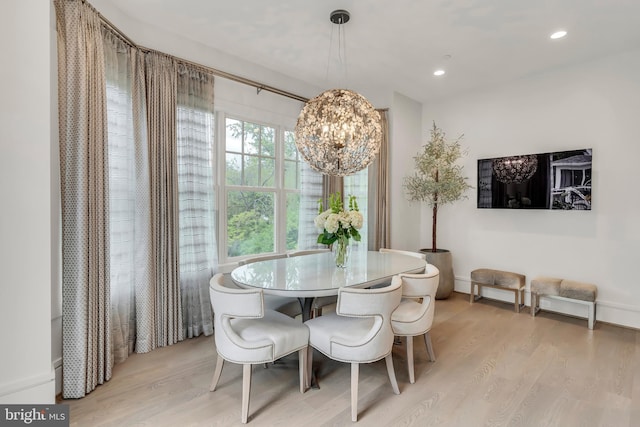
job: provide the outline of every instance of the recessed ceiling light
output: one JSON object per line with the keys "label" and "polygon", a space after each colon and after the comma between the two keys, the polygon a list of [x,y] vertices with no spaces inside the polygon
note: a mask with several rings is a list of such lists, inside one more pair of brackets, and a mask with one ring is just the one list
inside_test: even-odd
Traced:
{"label": "recessed ceiling light", "polygon": [[441,69],[434,71],[434,76],[441,76],[445,74],[445,71]]}
{"label": "recessed ceiling light", "polygon": [[559,39],[564,37],[567,35],[567,31],[561,30],[559,31],[557,31],[552,34],[551,34],[550,38],[553,39]]}

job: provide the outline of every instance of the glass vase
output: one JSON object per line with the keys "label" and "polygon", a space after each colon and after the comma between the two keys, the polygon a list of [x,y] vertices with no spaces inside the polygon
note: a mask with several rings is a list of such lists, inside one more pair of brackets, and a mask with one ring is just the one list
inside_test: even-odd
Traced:
{"label": "glass vase", "polygon": [[341,268],[346,268],[349,259],[350,251],[349,238],[340,238],[334,242],[333,246],[333,250],[336,266],[336,267]]}

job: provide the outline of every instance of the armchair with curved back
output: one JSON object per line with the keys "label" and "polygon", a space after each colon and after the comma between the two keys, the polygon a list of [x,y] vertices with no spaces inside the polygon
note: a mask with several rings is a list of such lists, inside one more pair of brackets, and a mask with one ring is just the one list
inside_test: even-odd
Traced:
{"label": "armchair with curved back", "polygon": [[358,398],[359,364],[374,362],[384,358],[386,362],[387,371],[394,393],[400,394],[395,375],[392,358],[392,351],[394,335],[391,325],[391,315],[401,301],[401,281],[397,281],[386,287],[368,289],[346,288],[339,289],[336,311],[304,322],[309,328],[310,334],[308,364],[310,378],[312,368],[313,348],[334,360],[351,364],[351,403],[352,421],[357,421],[358,411]]}
{"label": "armchair with curved back", "polygon": [[244,289],[225,287],[222,274],[217,274],[210,280],[210,298],[214,313],[214,332],[217,355],[216,366],[209,391],[215,391],[220,377],[225,360],[243,365],[242,398],[241,422],[245,424],[248,420],[252,365],[270,362],[297,351],[299,355],[299,370],[300,392],[305,393],[307,386],[307,350],[309,339],[309,330],[307,326],[279,312],[264,309],[262,289]]}
{"label": "armchair with curved back", "polygon": [[402,299],[397,309],[393,313],[391,323],[395,336],[406,337],[407,360],[410,383],[415,383],[413,344],[413,337],[423,335],[430,361],[436,361],[430,335],[430,331],[433,323],[435,306],[435,297],[439,282],[439,270],[434,265],[426,264],[424,274],[401,274],[393,277],[392,283],[400,283],[402,287]]}

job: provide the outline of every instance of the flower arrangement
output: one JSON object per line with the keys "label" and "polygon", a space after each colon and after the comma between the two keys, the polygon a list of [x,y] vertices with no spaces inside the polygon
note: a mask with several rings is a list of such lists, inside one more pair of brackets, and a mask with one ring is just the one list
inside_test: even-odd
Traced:
{"label": "flower arrangement", "polygon": [[335,248],[336,260],[336,264],[340,267],[345,267],[347,260],[349,239],[352,238],[356,241],[360,241],[361,237],[358,230],[363,226],[363,216],[359,211],[355,195],[349,197],[349,210],[344,210],[341,194],[338,192],[329,196],[329,209],[324,211],[322,201],[318,203],[318,214],[314,221],[317,228],[322,231],[318,237],[317,242],[331,246],[337,242],[337,247]]}

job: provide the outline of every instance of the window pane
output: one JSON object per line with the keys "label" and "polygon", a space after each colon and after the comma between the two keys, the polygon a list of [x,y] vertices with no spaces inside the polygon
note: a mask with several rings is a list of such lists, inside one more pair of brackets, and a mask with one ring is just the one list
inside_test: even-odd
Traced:
{"label": "window pane", "polygon": [[234,154],[226,153],[226,183],[230,185],[240,185],[242,178],[242,156],[239,154]]}
{"label": "window pane", "polygon": [[308,249],[321,247],[317,243],[318,232],[313,221],[318,214],[318,200],[322,198],[323,192],[322,183],[323,179],[321,174],[313,170],[303,161],[300,165],[301,172],[299,220],[298,239],[299,244],[298,249]]}
{"label": "window pane", "polygon": [[261,155],[266,156],[275,157],[275,129],[270,127],[262,127],[261,138]]}
{"label": "window pane", "polygon": [[288,189],[298,189],[298,179],[297,179],[299,172],[298,173],[299,164],[298,162],[289,160],[285,160],[284,165],[284,187]]}
{"label": "window pane", "polygon": [[286,197],[286,250],[294,250],[298,248],[298,232],[299,216],[300,198],[300,194],[296,193],[288,193]]}
{"label": "window pane", "polygon": [[275,159],[261,159],[261,174],[260,178],[261,178],[260,186],[265,187],[275,187]]}
{"label": "window pane", "polygon": [[240,153],[242,150],[242,123],[238,120],[226,118],[226,150],[227,152],[231,151]]}
{"label": "window pane", "polygon": [[247,154],[259,154],[260,130],[260,126],[252,123],[244,122],[244,152]]}
{"label": "window pane", "polygon": [[255,156],[243,156],[244,162],[244,179],[242,185],[249,186],[260,186],[259,182],[260,164],[260,158]]}
{"label": "window pane", "polygon": [[274,201],[275,197],[274,193],[239,191],[229,191],[227,202],[227,234],[228,238],[227,253],[230,257],[274,252],[275,248],[274,231]]}
{"label": "window pane", "polygon": [[298,156],[297,147],[296,149],[294,132],[290,131],[284,131],[284,140],[285,146],[284,144],[285,159],[297,160]]}

